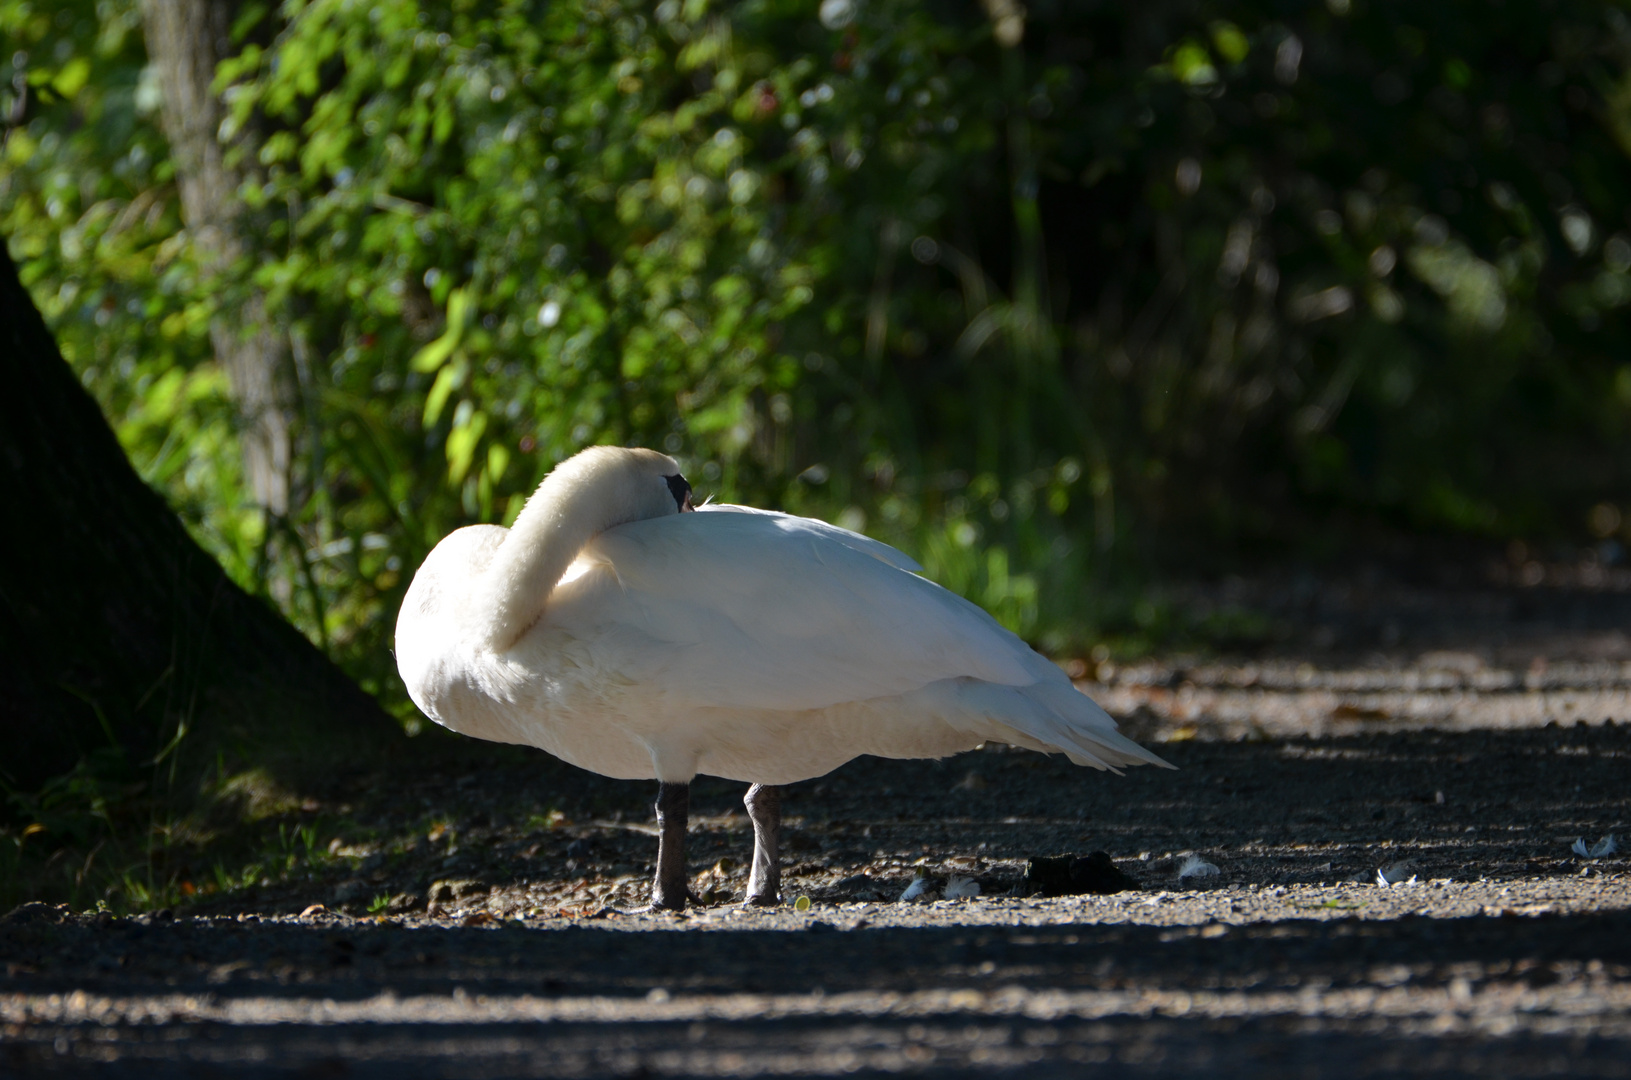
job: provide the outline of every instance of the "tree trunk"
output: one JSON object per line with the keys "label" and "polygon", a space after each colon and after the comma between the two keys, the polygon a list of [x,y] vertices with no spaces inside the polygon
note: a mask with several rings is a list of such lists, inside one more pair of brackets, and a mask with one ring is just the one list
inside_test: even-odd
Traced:
{"label": "tree trunk", "polygon": [[135,472],[96,405],[65,363],[9,259],[0,254],[0,508],[0,779],[10,788],[31,791],[99,749],[137,766],[160,762],[161,798],[189,804],[219,775],[255,765],[297,789],[317,770],[333,770],[335,759],[401,735],[393,721],[269,606],[240,590],[193,540],[168,506]]}
{"label": "tree trunk", "polygon": [[[217,64],[231,53],[231,27],[242,6],[234,0],[142,0],[147,53],[161,75],[163,123],[175,164],[184,220],[207,272],[219,275],[244,255],[242,205],[236,193],[243,178],[227,165],[219,132],[227,111],[212,87]],[[231,310],[222,312],[210,326],[214,354],[228,376],[239,417],[240,439],[246,479],[257,503],[278,517],[289,511],[292,397],[282,337],[268,324],[263,296],[253,294]]]}

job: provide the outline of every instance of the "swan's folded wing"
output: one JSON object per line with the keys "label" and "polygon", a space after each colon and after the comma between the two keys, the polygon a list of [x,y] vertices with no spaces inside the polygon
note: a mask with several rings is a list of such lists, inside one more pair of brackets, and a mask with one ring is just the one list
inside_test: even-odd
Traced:
{"label": "swan's folded wing", "polygon": [[600,662],[626,671],[630,680],[659,683],[672,704],[795,711],[907,693],[946,679],[966,678],[1019,687],[1063,678],[1057,670],[978,607],[905,569],[916,565],[888,546],[821,523],[778,514],[721,510],[632,523],[601,534],[585,553],[605,565],[606,573],[587,576],[570,601],[563,595],[553,617],[582,637],[594,634],[609,652]]}

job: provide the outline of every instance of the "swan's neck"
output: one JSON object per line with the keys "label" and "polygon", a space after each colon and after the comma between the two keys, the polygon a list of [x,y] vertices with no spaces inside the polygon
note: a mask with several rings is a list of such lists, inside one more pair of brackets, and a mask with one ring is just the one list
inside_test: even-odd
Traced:
{"label": "swan's neck", "polygon": [[498,652],[509,649],[542,615],[558,582],[588,541],[599,532],[638,517],[623,501],[591,484],[580,483],[552,473],[529,500],[494,555],[477,588],[477,631],[483,645]]}

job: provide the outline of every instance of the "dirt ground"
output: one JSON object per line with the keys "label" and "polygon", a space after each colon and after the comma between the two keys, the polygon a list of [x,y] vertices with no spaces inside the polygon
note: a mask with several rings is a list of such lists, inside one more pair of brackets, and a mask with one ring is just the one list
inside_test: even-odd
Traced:
{"label": "dirt ground", "polygon": [[[786,791],[786,906],[771,912],[736,908],[752,840],[738,784],[702,779],[693,787],[690,865],[707,904],[682,915],[635,914],[655,851],[647,785],[606,782],[532,753],[464,746],[386,775],[354,775],[311,819],[332,826],[325,871],[205,899],[178,911],[123,918],[27,906],[0,920],[0,1075],[218,1076],[991,1075],[1077,1075],[1093,1064],[1118,1074],[1631,1076],[1631,863],[1624,852],[1579,856],[1573,843],[1631,842],[1631,582],[1583,564],[1558,567],[1518,560],[1451,579],[1408,580],[1375,569],[1324,583],[1292,576],[1197,589],[1188,604],[1246,604],[1275,618],[1279,636],[1247,656],[1077,662],[1083,686],[1180,770],[1107,775],[998,745],[944,762],[860,761]],[[1029,856],[1103,850],[1142,887],[1110,896],[1015,896]],[[979,884],[976,899],[938,900],[953,875]],[[898,898],[920,876],[928,896],[910,904]],[[1218,872],[1179,877],[1193,855]]]}

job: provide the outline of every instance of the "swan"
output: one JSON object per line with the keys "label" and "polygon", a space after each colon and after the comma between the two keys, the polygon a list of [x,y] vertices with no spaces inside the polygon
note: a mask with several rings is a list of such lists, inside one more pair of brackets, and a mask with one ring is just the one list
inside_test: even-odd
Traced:
{"label": "swan", "polygon": [[658,856],[650,900],[654,909],[684,909],[687,899],[684,849],[690,782],[699,773],[748,782],[747,805],[755,840],[746,903],[779,903],[779,786],[819,776],[858,756],[937,759],[993,741],[1064,755],[1079,765],[1119,772],[1121,766],[1168,763],[1119,733],[1113,720],[1053,665],[974,604],[918,575],[922,567],[894,547],[817,520],[732,505],[693,506],[691,488],[673,458],[644,448],[592,447],[557,465],[529,499],[511,528],[478,524],[451,532],[427,555],[406,592],[396,628],[398,668],[414,703],[434,722],[471,737],[538,747],[575,765],[612,778],[657,780]]}

